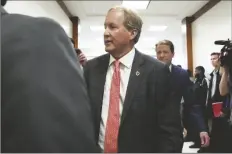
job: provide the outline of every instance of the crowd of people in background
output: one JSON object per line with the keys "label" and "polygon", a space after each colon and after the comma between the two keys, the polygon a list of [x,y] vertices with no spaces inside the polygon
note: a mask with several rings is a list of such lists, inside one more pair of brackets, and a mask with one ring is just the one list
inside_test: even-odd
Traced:
{"label": "crowd of people in background", "polygon": [[[231,102],[229,93],[227,92],[223,94],[220,91],[220,84],[222,75],[225,73],[225,67],[221,67],[220,58],[220,52],[214,52],[210,55],[211,57],[211,63],[214,69],[210,74],[210,77],[207,78],[205,74],[205,70],[203,66],[196,66],[193,77],[193,83],[192,87],[193,91],[193,96],[194,104],[199,105],[201,109],[204,116],[205,124],[207,124],[207,129],[210,135],[211,140],[208,148],[202,148],[201,147],[201,143],[198,136],[197,130],[194,124],[188,119],[186,119],[186,124],[187,122],[186,129],[188,130],[188,134],[185,139],[187,141],[194,141],[195,144],[190,146],[190,148],[201,148],[199,152],[207,152],[226,153],[231,152],[231,127],[230,123],[231,107]],[[227,76],[228,78],[228,73]]]}

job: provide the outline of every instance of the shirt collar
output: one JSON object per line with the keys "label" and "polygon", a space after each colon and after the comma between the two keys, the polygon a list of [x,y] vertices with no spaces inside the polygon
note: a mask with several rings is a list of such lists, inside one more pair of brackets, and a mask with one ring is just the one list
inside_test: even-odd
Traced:
{"label": "shirt collar", "polygon": [[172,72],[172,64],[170,64],[169,67],[170,72]]}
{"label": "shirt collar", "polygon": [[[135,54],[135,48],[131,48],[133,49],[125,55],[119,59],[120,63],[127,67],[127,68],[131,68]],[[109,67],[115,60],[115,58],[111,55],[110,54],[110,58]]]}

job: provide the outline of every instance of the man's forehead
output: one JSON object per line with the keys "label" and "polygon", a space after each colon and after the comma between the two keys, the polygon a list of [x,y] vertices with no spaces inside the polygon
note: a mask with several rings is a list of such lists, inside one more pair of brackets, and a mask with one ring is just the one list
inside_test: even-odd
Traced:
{"label": "man's forehead", "polygon": [[123,23],[124,19],[124,16],[120,14],[108,13],[105,19],[104,25],[115,24],[119,24]]}
{"label": "man's forehead", "polygon": [[114,9],[109,10],[106,16],[107,17],[111,17],[113,16],[116,17],[114,16],[119,17],[123,17],[123,11],[116,9],[112,8]]}
{"label": "man's forehead", "polygon": [[170,50],[170,47],[167,45],[163,44],[159,44],[155,47],[158,49],[163,50],[167,49],[165,50]]}
{"label": "man's forehead", "polygon": [[219,55],[211,55],[211,57],[212,59],[219,58]]}

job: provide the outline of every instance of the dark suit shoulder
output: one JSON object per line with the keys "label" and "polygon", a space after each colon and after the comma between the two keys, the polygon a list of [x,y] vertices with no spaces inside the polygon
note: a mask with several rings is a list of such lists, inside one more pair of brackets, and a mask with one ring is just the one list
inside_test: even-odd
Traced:
{"label": "dark suit shoulder", "polygon": [[180,74],[180,76],[189,78],[188,75],[188,74],[187,70],[184,69],[177,66],[173,65],[173,68],[177,70],[176,73],[177,71],[179,76]]}
{"label": "dark suit shoulder", "polygon": [[96,64],[100,63],[109,59],[109,54],[108,53],[100,56],[99,56],[87,61],[86,66],[86,67],[98,65]]}
{"label": "dark suit shoulder", "polygon": [[102,55],[94,58],[90,60],[89,59],[87,63],[92,63],[103,60],[103,59],[108,58],[109,54],[108,53],[103,55]]}
{"label": "dark suit shoulder", "polygon": [[6,28],[7,29],[12,31],[12,33],[16,33],[17,34],[22,33],[26,34],[28,33],[32,33],[38,37],[43,36],[45,40],[46,36],[48,36],[50,39],[50,36],[54,37],[61,34],[62,33],[61,35],[66,35],[66,33],[59,23],[52,19],[44,17],[33,17],[25,15],[17,14],[8,14],[3,23],[5,22]]}
{"label": "dark suit shoulder", "polygon": [[5,19],[8,19],[13,22],[17,25],[23,24],[23,26],[34,25],[38,26],[39,27],[42,25],[37,25],[39,21],[40,24],[47,24],[49,25],[61,27],[59,23],[54,20],[50,18],[42,17],[34,17],[26,15],[18,14],[6,14],[7,18]]}
{"label": "dark suit shoulder", "polygon": [[155,58],[152,57],[148,55],[146,55],[142,53],[140,53],[143,58],[147,64],[152,65],[150,66],[155,66],[155,69],[160,69],[165,67],[166,65],[160,61]]}

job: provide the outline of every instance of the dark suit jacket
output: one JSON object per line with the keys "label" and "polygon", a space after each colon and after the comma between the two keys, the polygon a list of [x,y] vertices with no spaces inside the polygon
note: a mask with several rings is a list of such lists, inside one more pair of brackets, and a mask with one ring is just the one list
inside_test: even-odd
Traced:
{"label": "dark suit jacket", "polygon": [[207,82],[205,78],[197,78],[195,82],[194,83],[193,89],[194,97],[194,104],[196,104],[202,106],[204,109],[206,106],[205,107],[206,103],[208,87]]}
{"label": "dark suit jacket", "polygon": [[225,100],[223,99],[225,98],[220,95],[219,86],[221,78],[221,75],[219,73],[219,69],[218,72],[216,74],[217,78],[216,76],[216,83],[215,94],[214,94],[212,98],[211,96],[212,85],[213,79],[213,74],[214,76],[213,72],[211,73],[210,74],[211,78],[209,84],[209,100],[213,101],[214,102]]}
{"label": "dark suit jacket", "polygon": [[1,90],[1,152],[18,153],[47,153],[52,152],[56,153],[81,152],[97,152],[94,137],[93,122],[91,116],[90,106],[85,84],[78,60],[76,58],[75,52],[69,39],[60,25],[50,19],[44,18],[35,18],[27,16],[15,14],[7,14],[1,6],[1,63],[2,61]]}
{"label": "dark suit jacket", "polygon": [[226,99],[227,98],[220,95],[219,86],[221,78],[221,75],[219,74],[219,70],[216,74],[217,78],[216,79],[216,83],[215,94],[214,94],[212,98],[211,96],[212,85],[213,79],[213,74],[214,76],[213,71],[210,75],[211,77],[209,85],[209,92],[208,94],[209,98],[208,96],[207,111],[208,117],[211,118],[213,117],[212,103],[217,102],[224,102]]}
{"label": "dark suit jacket", "polygon": [[[172,114],[168,114],[172,110],[169,105],[168,96],[170,95],[169,90],[169,72],[165,65],[153,58],[142,54],[136,50],[128,85],[127,92],[123,108],[123,112],[121,118],[121,125],[120,125],[118,141],[119,147],[119,152],[127,153],[128,152],[180,152],[179,149],[181,142],[180,130],[177,124],[178,119],[174,119]],[[110,57],[108,53],[92,60],[88,61],[85,67],[85,74],[88,90],[92,105],[93,112],[93,116],[95,123],[96,142],[98,142],[99,131],[101,118],[101,113],[105,80]],[[140,71],[140,75],[136,76],[136,71]]]}
{"label": "dark suit jacket", "polygon": [[180,103],[183,96],[184,100],[184,103],[183,112],[188,113],[190,118],[192,118],[189,120],[193,120],[193,122],[197,125],[197,129],[199,132],[206,131],[207,131],[204,119],[202,108],[200,105],[194,104],[193,93],[193,88],[192,90],[193,82],[191,82],[188,74],[185,70],[177,66],[173,65],[172,66],[171,76],[172,92],[172,99],[171,99],[173,103],[173,109],[176,108],[174,109],[176,110],[172,110],[176,112],[180,110]]}

